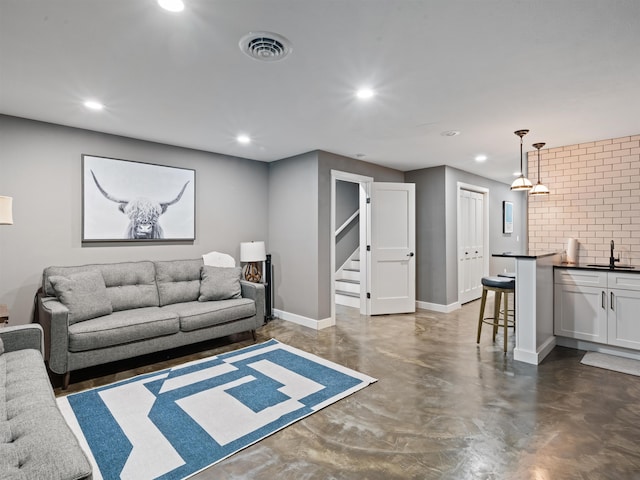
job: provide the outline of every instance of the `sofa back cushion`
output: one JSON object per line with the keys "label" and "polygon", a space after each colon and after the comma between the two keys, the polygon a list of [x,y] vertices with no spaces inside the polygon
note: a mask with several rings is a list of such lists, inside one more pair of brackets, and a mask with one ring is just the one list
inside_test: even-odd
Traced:
{"label": "sofa back cushion", "polygon": [[198,301],[203,302],[241,298],[241,286],[240,282],[241,268],[239,267],[228,268],[203,265],[201,268],[201,276],[200,293]]}
{"label": "sofa back cushion", "polygon": [[110,300],[107,295],[105,283],[101,272],[94,270],[95,271],[82,272],[61,276],[53,275],[48,278],[55,291],[59,301],[67,307],[69,311],[68,319],[69,325],[86,320],[96,318],[100,316],[108,315],[112,313],[112,305]]}
{"label": "sofa back cushion", "polygon": [[118,311],[159,305],[158,291],[155,281],[155,268],[153,262],[147,261],[140,262],[130,262],[107,264],[95,264],[78,266],[60,267],[52,266],[45,269],[43,275],[43,290],[46,296],[57,296],[48,277],[57,275],[66,276],[83,272],[98,271],[102,274],[107,292],[107,296],[111,303],[113,311]]}
{"label": "sofa back cushion", "polygon": [[200,270],[203,265],[203,259],[195,259],[193,260],[155,261],[156,277],[160,306],[191,301],[197,301],[200,293]]}

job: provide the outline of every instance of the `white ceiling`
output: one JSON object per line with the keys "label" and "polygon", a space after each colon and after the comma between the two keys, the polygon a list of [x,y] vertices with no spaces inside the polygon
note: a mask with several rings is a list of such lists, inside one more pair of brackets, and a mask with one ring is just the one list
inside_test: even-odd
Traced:
{"label": "white ceiling", "polygon": [[[185,0],[186,8],[180,15],[161,10],[154,0],[0,0],[0,113],[269,162],[317,149],[377,163],[404,171],[445,164],[509,183],[519,166],[519,139],[512,132],[528,127],[524,150],[540,140],[553,147],[640,133],[640,0],[421,0]],[[244,55],[237,46],[241,37],[253,30],[273,31],[291,40],[294,53],[280,62],[259,62]],[[363,85],[374,87],[378,95],[366,103],[354,98],[354,90]],[[87,111],[81,104],[89,97],[104,102],[104,112]],[[249,146],[235,142],[237,133],[248,133],[254,140]],[[446,130],[461,130],[459,137],[442,137]],[[479,152],[489,156],[482,165],[473,160]]]}

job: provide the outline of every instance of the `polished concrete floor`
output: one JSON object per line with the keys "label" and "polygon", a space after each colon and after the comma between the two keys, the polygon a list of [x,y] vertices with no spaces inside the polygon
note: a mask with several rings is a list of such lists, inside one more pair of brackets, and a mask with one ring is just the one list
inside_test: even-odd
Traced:
{"label": "polished concrete floor", "polygon": [[[579,364],[584,352],[557,347],[539,367],[512,361],[513,338],[507,355],[503,354],[500,334],[493,345],[489,327],[485,327],[480,345],[476,345],[476,325],[479,306],[478,300],[449,315],[420,310],[415,314],[372,317],[360,316],[356,309],[338,307],[337,325],[319,332],[276,319],[258,331],[258,342],[273,338],[380,379],[377,383],[290,426],[195,476],[196,480],[231,479],[448,479],[452,480],[475,479],[553,480],[640,479],[640,378]],[[242,335],[232,345],[226,340],[158,355],[74,373],[69,393],[138,374],[252,344],[251,335]]]}

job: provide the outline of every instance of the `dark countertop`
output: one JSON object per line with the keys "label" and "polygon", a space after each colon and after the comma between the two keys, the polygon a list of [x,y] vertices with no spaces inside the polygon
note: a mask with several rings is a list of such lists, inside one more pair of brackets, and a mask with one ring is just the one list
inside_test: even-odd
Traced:
{"label": "dark countertop", "polygon": [[586,264],[570,264],[562,263],[557,265],[554,265],[554,269],[560,268],[565,269],[587,270],[607,272],[629,273],[636,274],[640,274],[640,266],[636,266],[632,269],[625,268],[621,268],[617,267],[613,269],[607,266],[605,267],[599,267],[589,266]]}
{"label": "dark countertop", "polygon": [[547,252],[535,253],[529,252],[525,253],[507,252],[500,253],[495,253],[491,255],[494,257],[513,258],[530,259],[545,258],[543,257],[552,256],[563,252]]}

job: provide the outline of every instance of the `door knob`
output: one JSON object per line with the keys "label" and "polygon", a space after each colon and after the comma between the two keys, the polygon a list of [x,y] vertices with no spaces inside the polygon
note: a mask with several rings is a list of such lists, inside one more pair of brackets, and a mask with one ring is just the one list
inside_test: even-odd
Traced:
{"label": "door knob", "polygon": [[413,254],[415,253],[411,252],[407,254],[408,257],[412,257],[415,255]]}

